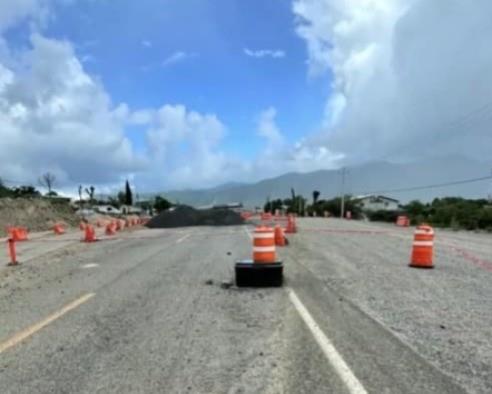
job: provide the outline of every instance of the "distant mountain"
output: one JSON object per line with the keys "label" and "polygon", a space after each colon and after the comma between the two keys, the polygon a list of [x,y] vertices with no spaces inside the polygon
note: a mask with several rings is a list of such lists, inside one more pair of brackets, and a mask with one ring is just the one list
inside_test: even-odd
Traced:
{"label": "distant mountain", "polygon": [[[422,190],[399,191],[394,189],[399,189],[446,183],[491,175],[492,163],[483,163],[460,157],[445,157],[408,164],[399,164],[384,162],[374,162],[349,168],[346,170],[345,187],[346,193],[354,195],[373,194],[382,194],[406,202],[413,199],[428,201],[436,197],[453,196],[460,196],[468,198],[486,198],[488,194],[492,193],[492,180],[442,187],[427,188]],[[273,178],[250,184],[226,184],[211,189],[195,190],[172,191],[161,194],[167,198],[175,202],[198,206],[231,202],[241,202],[248,207],[263,206],[267,198],[286,198],[290,196],[290,189],[294,188],[297,193],[311,199],[313,190],[319,190],[321,194],[320,198],[333,198],[341,193],[341,170],[320,170],[315,172],[303,173],[289,173]]]}

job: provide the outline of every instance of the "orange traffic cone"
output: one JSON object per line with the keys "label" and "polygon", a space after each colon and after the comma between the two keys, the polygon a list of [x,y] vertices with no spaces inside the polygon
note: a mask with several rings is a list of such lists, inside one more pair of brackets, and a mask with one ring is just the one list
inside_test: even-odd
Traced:
{"label": "orange traffic cone", "polygon": [[83,241],[88,243],[97,241],[95,230],[93,226],[91,225],[87,225],[85,229],[85,236]]}
{"label": "orange traffic cone", "polygon": [[106,235],[115,235],[116,233],[116,225],[113,221],[112,223],[107,224],[106,229],[105,231]]}
{"label": "orange traffic cone", "polygon": [[275,245],[278,246],[285,246],[285,238],[283,230],[280,226],[281,225],[276,225],[274,235],[275,233]]}
{"label": "orange traffic cone", "polygon": [[65,233],[65,231],[62,225],[60,224],[55,224],[53,228],[54,233],[57,235],[61,235]]}
{"label": "orange traffic cone", "polygon": [[424,224],[417,227],[414,234],[413,248],[412,251],[411,261],[409,265],[410,267],[421,268],[433,268],[433,249],[434,231],[432,227],[428,225]]}

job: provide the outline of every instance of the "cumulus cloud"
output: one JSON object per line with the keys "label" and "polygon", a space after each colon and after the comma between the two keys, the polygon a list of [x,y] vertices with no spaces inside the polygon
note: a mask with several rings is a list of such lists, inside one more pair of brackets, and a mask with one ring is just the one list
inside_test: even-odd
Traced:
{"label": "cumulus cloud", "polygon": [[188,110],[184,105],[164,105],[156,111],[147,134],[149,152],[154,168],[145,176],[153,178],[149,182],[155,182],[155,178],[159,179],[160,183],[167,186],[180,187],[202,187],[231,179],[236,171],[241,172],[241,163],[232,159],[221,150],[220,146],[227,132],[225,125],[213,114],[203,114]]}
{"label": "cumulus cloud", "polygon": [[268,143],[273,146],[277,146],[281,145],[285,141],[275,121],[275,119],[277,112],[274,107],[270,107],[262,112],[259,117],[258,122],[258,135],[267,139]]}
{"label": "cumulus cloud", "polygon": [[400,160],[410,160],[430,156],[460,153],[481,159],[489,158],[492,145],[490,126],[492,118],[492,73],[492,48],[489,44],[492,38],[492,3],[487,0],[468,2],[453,0],[419,1],[415,0],[371,0],[359,1],[337,0],[295,0],[293,4],[298,34],[307,42],[309,74],[313,77],[328,72],[333,74],[332,86],[326,88],[333,92],[327,103],[323,131],[306,142],[306,146],[320,146],[346,153],[349,160],[360,161],[381,158]]}
{"label": "cumulus cloud", "polygon": [[259,58],[270,57],[276,59],[284,58],[286,55],[285,51],[277,49],[275,50],[268,49],[252,50],[247,48],[243,48],[243,53],[247,56],[255,58]]}
{"label": "cumulus cloud", "polygon": [[243,175],[251,180],[256,179],[251,175],[260,173],[265,177],[277,176],[284,173],[293,171],[300,172],[306,172],[316,170],[322,168],[336,168],[344,157],[344,154],[337,154],[322,146],[311,146],[306,144],[304,140],[299,141],[293,144],[289,143],[280,129],[276,121],[277,112],[274,107],[269,107],[260,113],[257,124],[257,134],[266,141],[264,146],[248,168],[250,168],[250,172]]}
{"label": "cumulus cloud", "polygon": [[38,23],[44,23],[49,16],[49,4],[55,1],[53,0],[2,0],[0,3],[0,33],[12,27],[22,21],[29,18],[31,22]]}
{"label": "cumulus cloud", "polygon": [[162,62],[162,65],[165,67],[173,65],[177,63],[179,63],[191,58],[198,56],[198,54],[194,53],[190,53],[182,51],[177,51],[171,55]]}
{"label": "cumulus cloud", "polygon": [[48,39],[35,33],[31,38],[31,49],[11,61],[16,66],[8,68],[0,63],[0,141],[0,165],[3,177],[18,180],[33,180],[46,171],[54,172],[61,183],[92,181],[96,183],[106,183],[114,181],[123,173],[142,169],[146,161],[134,154],[130,141],[126,138],[121,126],[121,109],[113,108],[110,98],[99,84],[85,72],[69,43]]}

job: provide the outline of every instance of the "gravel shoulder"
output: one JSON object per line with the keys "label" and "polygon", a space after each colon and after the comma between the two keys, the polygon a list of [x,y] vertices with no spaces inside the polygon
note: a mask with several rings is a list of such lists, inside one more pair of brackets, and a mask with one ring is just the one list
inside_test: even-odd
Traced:
{"label": "gravel shoulder", "polygon": [[435,270],[418,270],[407,267],[411,251],[412,230],[337,219],[300,219],[299,224],[300,232],[291,238],[293,248],[306,267],[325,283],[356,304],[446,373],[457,378],[459,382],[471,392],[480,393],[492,393],[492,295],[491,289],[492,272],[472,262],[452,249],[448,244],[455,244],[459,235],[461,246],[474,256],[492,256],[492,236],[488,245],[483,234],[436,232]]}

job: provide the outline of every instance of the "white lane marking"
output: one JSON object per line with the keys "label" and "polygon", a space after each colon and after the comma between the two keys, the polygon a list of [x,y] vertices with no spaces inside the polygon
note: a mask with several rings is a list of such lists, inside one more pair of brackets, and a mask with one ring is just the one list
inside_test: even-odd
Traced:
{"label": "white lane marking", "polygon": [[293,290],[288,287],[287,291],[290,299],[294,306],[306,325],[309,329],[326,357],[334,368],[336,372],[351,394],[367,394],[367,392],[361,383],[356,377],[334,346],[324,333]]}
{"label": "white lane marking", "polygon": [[48,317],[41,321],[19,332],[4,342],[0,344],[0,354],[12,347],[16,346],[16,345],[25,340],[34,334],[47,326],[56,320],[72,310],[78,307],[90,299],[95,296],[95,293],[87,293],[74,301],[68,304],[58,311],[48,316]]}
{"label": "white lane marking", "polygon": [[189,237],[190,237],[190,234],[187,234],[177,240],[176,243],[177,244],[181,243],[182,242]]}
{"label": "white lane marking", "polygon": [[84,269],[87,269],[99,267],[99,264],[93,263],[89,263],[84,265],[80,268]]}

